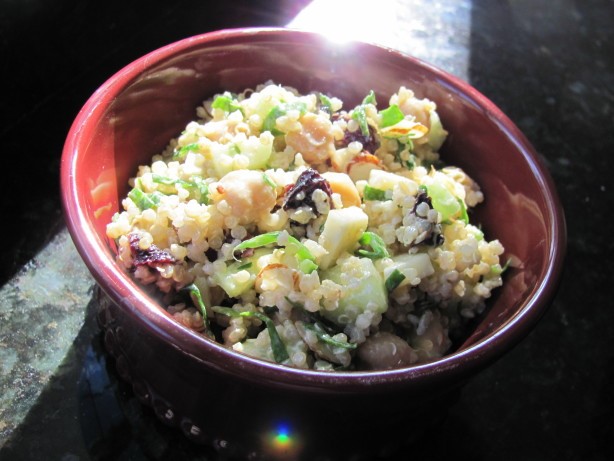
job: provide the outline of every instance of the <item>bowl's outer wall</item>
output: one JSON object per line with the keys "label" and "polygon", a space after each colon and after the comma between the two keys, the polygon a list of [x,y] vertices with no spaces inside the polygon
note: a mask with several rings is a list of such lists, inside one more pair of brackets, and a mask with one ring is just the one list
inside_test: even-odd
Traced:
{"label": "bowl's outer wall", "polygon": [[[529,143],[509,120],[483,96],[453,77],[394,51],[363,44],[333,45],[320,37],[306,33],[274,30],[212,33],[179,42],[152,53],[119,72],[95,93],[76,119],[67,140],[62,162],[62,186],[67,223],[78,249],[99,284],[117,306],[114,318],[123,315],[133,339],[124,341],[122,357],[142,380],[146,379],[151,392],[166,396],[181,381],[181,407],[205,409],[210,403],[202,386],[252,386],[274,386],[281,394],[307,390],[322,398],[339,392],[386,395],[398,405],[412,407],[417,396],[423,396],[426,389],[433,389],[431,398],[439,398],[441,389],[454,386],[501,355],[523,337],[543,313],[555,291],[564,252],[565,232],[562,213],[552,182]],[[375,90],[380,107],[386,107],[388,97],[402,85],[413,89],[419,97],[427,97],[437,103],[440,116],[450,135],[442,152],[444,161],[464,168],[483,188],[487,200],[477,208],[474,218],[483,226],[488,238],[499,238],[506,248],[506,257],[513,255],[523,262],[522,268],[509,270],[505,284],[492,299],[490,311],[461,350],[435,364],[383,373],[336,374],[307,373],[249,359],[210,343],[178,325],[114,263],[114,245],[105,237],[105,228],[129,189],[128,179],[134,175],[138,165],[150,163],[151,156],[162,151],[170,138],[179,135],[187,122],[195,118],[195,106],[223,89],[238,92],[270,80],[305,91],[319,91],[340,97],[348,110],[360,101],[370,88]],[[144,343],[151,352],[144,354]]]}

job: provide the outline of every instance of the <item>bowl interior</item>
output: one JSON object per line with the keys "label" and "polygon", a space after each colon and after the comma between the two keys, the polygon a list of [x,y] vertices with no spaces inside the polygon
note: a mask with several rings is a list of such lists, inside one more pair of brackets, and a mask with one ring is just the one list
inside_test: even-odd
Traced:
{"label": "bowl interior", "polygon": [[[82,110],[69,135],[63,159],[63,187],[67,222],[78,248],[97,280],[108,292],[122,287],[122,301],[138,310],[140,316],[152,318],[163,314],[147,312],[138,301],[143,293],[132,299],[125,295],[136,288],[130,277],[114,267],[114,248],[105,235],[105,228],[128,191],[128,179],[134,175],[138,165],[149,163],[152,155],[160,152],[171,138],[178,135],[188,121],[195,118],[195,107],[205,99],[222,90],[239,91],[270,80],[297,88],[300,92],[321,91],[340,97],[348,109],[358,103],[371,88],[375,91],[380,106],[385,106],[390,95],[403,85],[436,102],[443,124],[450,134],[442,150],[443,160],[466,170],[482,186],[486,199],[476,210],[474,219],[481,224],[489,239],[498,238],[506,248],[506,257],[514,255],[523,265],[508,272],[503,287],[498,289],[489,303],[490,310],[478,324],[473,334],[448,361],[477,346],[501,348],[505,340],[498,338],[507,330],[516,342],[543,311],[556,283],[564,242],[562,215],[551,181],[530,145],[511,122],[485,98],[466,84],[434,68],[390,50],[364,44],[333,45],[315,34],[278,31],[220,32],[185,40],[159,50],[125,68],[103,85]],[[181,328],[169,321],[167,328]]]}

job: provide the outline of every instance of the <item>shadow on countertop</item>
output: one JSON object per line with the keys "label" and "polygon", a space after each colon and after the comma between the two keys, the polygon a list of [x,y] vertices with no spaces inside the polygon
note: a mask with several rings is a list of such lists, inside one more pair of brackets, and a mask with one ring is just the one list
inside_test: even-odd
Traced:
{"label": "shadow on countertop", "polygon": [[109,77],[133,60],[159,47],[196,34],[225,28],[251,26],[282,26],[294,16],[309,0],[233,0],[231,8],[227,3],[192,0],[173,2],[158,0],[121,1],[117,0],[59,0],[52,2],[37,0],[22,2],[0,0],[0,52],[2,68],[0,103],[0,140],[5,160],[11,168],[10,175],[6,170],[0,183],[0,210],[15,224],[9,248],[0,253],[0,283],[4,284],[48,242],[63,225],[59,192],[59,165],[64,140],[77,113],[92,93]]}

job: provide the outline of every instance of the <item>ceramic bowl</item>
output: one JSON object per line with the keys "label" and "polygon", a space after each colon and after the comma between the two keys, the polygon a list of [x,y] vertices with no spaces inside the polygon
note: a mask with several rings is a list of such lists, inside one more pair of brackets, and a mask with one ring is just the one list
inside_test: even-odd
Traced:
{"label": "ceramic bowl", "polygon": [[[108,351],[115,357],[119,374],[131,383],[137,396],[153,408],[162,421],[181,429],[192,440],[214,446],[222,455],[248,459],[372,459],[406,444],[443,417],[454,393],[466,380],[502,356],[528,334],[553,300],[561,272],[565,246],[564,216],[552,181],[538,154],[515,125],[494,104],[467,83],[414,58],[389,49],[362,43],[335,44],[316,34],[280,29],[239,29],[209,33],[173,43],[132,62],[105,82],[84,105],[68,134],[62,158],[61,181],[66,223],[78,250],[98,284],[99,318]],[[250,358],[213,343],[178,324],[116,264],[113,246],[105,235],[105,227],[128,191],[128,179],[192,119],[196,105],[222,90],[239,91],[271,79],[304,92],[318,90],[339,96],[349,107],[358,103],[370,88],[384,99],[403,85],[436,102],[441,119],[450,134],[440,153],[447,163],[462,167],[481,185],[487,199],[474,214],[489,237],[502,241],[508,255],[515,255],[522,265],[506,273],[503,285],[489,301],[489,309],[476,325],[474,332],[458,349],[436,361],[407,368],[372,372],[323,372],[299,370]]]}

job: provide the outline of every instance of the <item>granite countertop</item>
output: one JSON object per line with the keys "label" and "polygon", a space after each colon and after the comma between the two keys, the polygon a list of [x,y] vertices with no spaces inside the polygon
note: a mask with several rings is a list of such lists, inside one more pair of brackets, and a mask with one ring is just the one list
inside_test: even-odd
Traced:
{"label": "granite countertop", "polygon": [[[0,459],[7,460],[218,459],[213,451],[190,444],[178,431],[163,426],[116,375],[110,359],[103,353],[92,297],[93,282],[73,245],[62,221],[58,175],[63,140],[78,110],[98,85],[129,61],[162,45],[201,32],[235,26],[281,25],[341,31],[346,38],[363,38],[413,54],[473,84],[513,119],[541,154],[557,186],[567,219],[568,245],[565,272],[556,300],[536,328],[521,344],[466,385],[442,425],[408,453],[392,458],[540,460],[614,460],[614,307],[612,302],[613,246],[607,211],[614,209],[611,174],[614,149],[614,2],[610,0],[575,2],[569,0],[451,1],[381,0],[375,12],[365,1],[346,2],[316,0],[236,1],[229,7],[191,0],[179,3],[138,0],[134,2],[104,1],[13,2],[0,0],[0,50],[4,67],[0,133],[7,167],[2,180],[2,208],[11,242],[0,258]],[[340,14],[326,15],[333,3],[342,5]]]}

